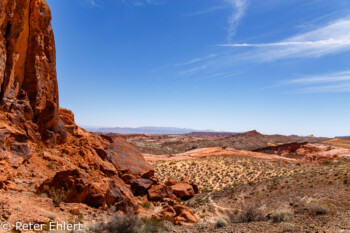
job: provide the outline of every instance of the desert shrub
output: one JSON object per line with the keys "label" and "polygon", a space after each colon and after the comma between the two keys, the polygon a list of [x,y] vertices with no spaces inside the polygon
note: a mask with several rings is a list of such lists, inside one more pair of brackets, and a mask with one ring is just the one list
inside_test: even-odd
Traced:
{"label": "desert shrub", "polygon": [[61,202],[65,201],[66,197],[66,191],[62,186],[61,190],[60,188],[50,187],[47,185],[46,184],[43,188],[43,190],[37,193],[38,195],[42,196],[45,194],[47,194],[49,198],[51,198],[55,206],[57,207],[59,206]]}
{"label": "desert shrub", "polygon": [[109,222],[105,223],[103,222],[96,225],[91,228],[90,227],[90,232],[99,233],[138,233],[142,223],[139,219],[138,216],[130,214],[124,215],[117,213]]}
{"label": "desert shrub", "polygon": [[329,213],[330,211],[329,207],[323,204],[319,203],[313,203],[309,208],[313,214],[318,215],[324,215]]}
{"label": "desert shrub", "polygon": [[285,222],[291,221],[293,218],[293,212],[292,212],[289,210],[278,210],[272,213],[271,213],[270,217],[272,220],[272,221],[276,223]]}
{"label": "desert shrub", "polygon": [[265,215],[264,215],[263,211],[256,207],[252,205],[248,205],[243,208],[241,212],[236,215],[233,212],[230,216],[231,221],[236,223],[251,222],[265,221],[266,219]]}
{"label": "desert shrub", "polygon": [[172,223],[168,221],[159,221],[155,219],[151,218],[143,218],[141,219],[142,223],[143,223],[138,232],[141,233],[164,233],[172,231],[173,227]]}
{"label": "desert shrub", "polygon": [[215,228],[223,228],[227,227],[228,223],[228,222],[225,218],[221,217],[218,217],[215,221]]}
{"label": "desert shrub", "polygon": [[163,221],[163,228],[165,231],[166,232],[172,232],[173,231],[173,227],[174,227],[172,222],[168,221],[164,220],[166,221]]}
{"label": "desert shrub", "polygon": [[283,232],[294,232],[295,230],[295,225],[291,223],[283,222],[279,225],[281,225],[282,231]]}
{"label": "desert shrub", "polygon": [[140,218],[136,215],[131,214],[123,215],[117,213],[109,222],[105,223],[100,223],[92,227],[90,227],[89,232],[96,233],[164,233],[172,231],[173,227],[172,223],[168,221],[158,221],[154,219],[150,218]]}
{"label": "desert shrub", "polygon": [[152,205],[149,201],[144,201],[142,204],[143,207],[147,209],[149,209],[153,206]]}

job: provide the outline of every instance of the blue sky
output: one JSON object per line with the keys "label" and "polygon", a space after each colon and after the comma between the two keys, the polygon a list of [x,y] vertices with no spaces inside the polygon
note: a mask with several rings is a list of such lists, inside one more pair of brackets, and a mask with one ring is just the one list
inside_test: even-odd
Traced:
{"label": "blue sky", "polygon": [[60,105],[74,111],[78,123],[82,125],[118,127],[167,126],[228,131],[245,131],[255,129],[264,133],[297,134],[301,135],[336,136],[350,134],[350,1],[346,0],[140,0],[47,0],[52,10],[57,52],[57,66],[60,94]]}

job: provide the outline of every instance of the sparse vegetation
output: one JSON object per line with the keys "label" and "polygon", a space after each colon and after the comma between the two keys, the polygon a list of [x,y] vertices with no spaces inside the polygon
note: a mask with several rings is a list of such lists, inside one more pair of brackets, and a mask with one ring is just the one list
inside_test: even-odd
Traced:
{"label": "sparse vegetation", "polygon": [[218,217],[215,221],[215,228],[223,228],[227,227],[228,223],[228,221],[223,217]]}
{"label": "sparse vegetation", "polygon": [[270,217],[274,223],[287,222],[291,221],[293,218],[293,212],[287,209],[283,209],[285,210],[278,210],[271,213]]}
{"label": "sparse vegetation", "polygon": [[42,191],[36,194],[40,195],[46,194],[51,198],[54,204],[54,205],[58,207],[62,201],[63,202],[66,198],[66,193],[67,193],[65,189],[63,188],[59,189],[54,187],[50,187],[46,185],[45,184]]}
{"label": "sparse vegetation", "polygon": [[118,213],[113,216],[111,220],[106,223],[100,223],[90,228],[89,231],[93,233],[163,233],[168,232],[172,230],[173,226],[171,222],[165,221],[160,222],[152,218],[139,218],[138,216],[131,213],[124,215]]}
{"label": "sparse vegetation", "polygon": [[147,209],[151,209],[152,208],[152,204],[148,201],[144,201],[142,204],[143,207]]}
{"label": "sparse vegetation", "polygon": [[90,232],[99,233],[138,233],[142,223],[141,222],[138,217],[138,216],[132,214],[122,215],[118,213],[116,213],[110,221],[106,223],[100,223],[90,229]]}
{"label": "sparse vegetation", "polygon": [[324,215],[329,213],[330,211],[329,207],[323,204],[319,203],[312,203],[309,208],[312,213],[316,215]]}
{"label": "sparse vegetation", "polygon": [[252,222],[266,221],[266,217],[263,211],[257,207],[251,204],[244,207],[237,215],[233,213],[230,217],[231,221],[235,223]]}

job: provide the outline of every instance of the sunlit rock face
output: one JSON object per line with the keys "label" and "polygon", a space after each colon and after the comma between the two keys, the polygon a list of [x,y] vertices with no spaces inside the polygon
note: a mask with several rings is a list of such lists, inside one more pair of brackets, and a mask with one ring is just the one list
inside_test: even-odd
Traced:
{"label": "sunlit rock face", "polygon": [[53,31],[51,25],[51,12],[45,0],[2,0],[0,3],[0,87],[1,109],[6,112],[16,112],[18,116],[18,121],[31,121],[36,124],[42,140],[50,144],[62,143],[66,137],[66,132],[58,114],[59,101],[58,96],[58,88],[56,70],[56,62],[55,45]]}

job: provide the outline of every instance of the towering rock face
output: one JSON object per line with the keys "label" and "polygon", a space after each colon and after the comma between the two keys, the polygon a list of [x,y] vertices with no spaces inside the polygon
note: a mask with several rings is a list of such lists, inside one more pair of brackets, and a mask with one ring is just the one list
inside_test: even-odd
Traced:
{"label": "towering rock face", "polygon": [[51,12],[45,0],[0,0],[0,7],[0,105],[2,110],[8,112],[16,112],[20,121],[31,121],[37,124],[42,140],[52,145],[64,141],[66,137],[66,132],[63,124],[59,117],[58,110],[59,103],[58,96],[58,90],[56,70],[56,62],[55,45],[53,31],[51,25]]}

